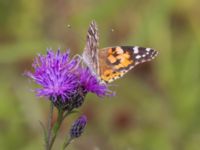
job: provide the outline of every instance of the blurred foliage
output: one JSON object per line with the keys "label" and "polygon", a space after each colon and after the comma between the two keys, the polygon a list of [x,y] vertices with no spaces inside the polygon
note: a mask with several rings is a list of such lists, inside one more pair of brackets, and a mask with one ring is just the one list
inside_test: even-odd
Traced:
{"label": "blurred foliage", "polygon": [[[103,100],[99,100],[96,96],[88,95],[81,111],[88,116],[89,122],[85,133],[71,145],[71,149],[79,150],[199,150],[200,136],[200,126],[199,111],[200,103],[199,99],[200,95],[200,71],[199,67],[200,61],[200,20],[199,16],[200,12],[200,1],[194,0],[152,0],[148,1],[140,0],[84,0],[80,1],[76,0],[36,0],[32,1],[22,0],[15,1],[7,0],[0,0],[0,7],[0,92],[0,145],[2,150],[10,150],[14,149],[27,150],[43,149],[44,146],[42,134],[42,130],[39,124],[39,120],[46,121],[49,103],[45,100],[40,100],[30,91],[35,85],[22,75],[25,70],[31,69],[31,64],[34,57],[37,53],[45,53],[47,47],[55,49],[60,48],[64,51],[66,48],[70,48],[73,54],[77,53],[81,54],[85,42],[85,38],[89,22],[94,19],[99,24],[100,40],[101,47],[116,45],[138,45],[148,47],[152,47],[159,50],[159,56],[152,62],[137,67],[122,79],[113,83],[113,89],[117,91],[117,96]],[[73,117],[62,126],[62,133],[57,141],[55,149],[59,149],[64,139],[65,134],[73,120]]]}

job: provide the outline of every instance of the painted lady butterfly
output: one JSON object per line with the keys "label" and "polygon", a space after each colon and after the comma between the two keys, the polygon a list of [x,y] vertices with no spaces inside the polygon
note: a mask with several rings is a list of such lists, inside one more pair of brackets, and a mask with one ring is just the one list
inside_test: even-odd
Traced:
{"label": "painted lady butterfly", "polygon": [[87,35],[87,39],[85,48],[82,56],[83,60],[89,68],[96,76],[100,78],[100,80],[104,82],[109,83],[121,77],[126,73],[137,65],[145,62],[150,61],[156,57],[158,53],[157,51],[151,48],[147,48],[136,46],[121,46],[109,47],[101,49],[99,49],[99,42],[98,29],[96,24],[95,21],[92,21],[89,27]]}

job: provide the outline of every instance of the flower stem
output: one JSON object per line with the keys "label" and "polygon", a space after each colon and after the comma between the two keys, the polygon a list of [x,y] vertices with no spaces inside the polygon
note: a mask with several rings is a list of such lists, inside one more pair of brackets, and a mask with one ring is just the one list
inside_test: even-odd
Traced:
{"label": "flower stem", "polygon": [[53,109],[54,107],[53,102],[50,102],[50,108],[48,121],[47,132],[47,139],[45,140],[46,146],[46,150],[50,150],[50,146],[49,148],[50,145],[51,133],[51,126],[53,114]]}
{"label": "flower stem", "polygon": [[51,141],[50,140],[49,150],[51,150],[52,147],[57,136],[58,131],[60,128],[61,124],[63,120],[63,115],[64,111],[62,109],[58,109],[58,115],[56,123],[54,125],[52,131],[53,129],[53,133]]}
{"label": "flower stem", "polygon": [[66,142],[64,142],[63,146],[63,150],[65,150],[70,143],[72,142],[73,138],[70,137]]}
{"label": "flower stem", "polygon": [[72,113],[72,110],[70,110],[66,112],[63,116],[63,120],[69,115]]}

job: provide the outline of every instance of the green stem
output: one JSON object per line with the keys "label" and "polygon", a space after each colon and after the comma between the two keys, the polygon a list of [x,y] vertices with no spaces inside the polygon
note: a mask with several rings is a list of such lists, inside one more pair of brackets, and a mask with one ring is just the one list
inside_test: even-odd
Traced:
{"label": "green stem", "polygon": [[45,142],[46,144],[46,150],[50,150],[50,146],[49,148],[50,145],[51,133],[51,126],[53,114],[53,110],[54,106],[52,102],[50,102],[50,108],[48,120],[47,133],[47,137]]}
{"label": "green stem", "polygon": [[69,144],[70,144],[73,139],[70,137],[63,145],[63,150],[65,150]]}
{"label": "green stem", "polygon": [[58,131],[60,128],[61,124],[63,120],[63,112],[65,112],[61,109],[58,109],[58,115],[57,120],[53,127],[53,133],[49,148],[49,150],[51,150],[52,147],[54,143],[57,136]]}
{"label": "green stem", "polygon": [[71,114],[72,111],[70,110],[66,112],[63,116],[63,120],[70,114]]}

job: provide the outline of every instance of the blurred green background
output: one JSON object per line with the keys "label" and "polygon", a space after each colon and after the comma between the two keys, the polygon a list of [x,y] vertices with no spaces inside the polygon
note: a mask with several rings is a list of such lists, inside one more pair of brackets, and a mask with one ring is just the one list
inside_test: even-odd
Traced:
{"label": "blurred green background", "polygon": [[[117,92],[117,96],[102,100],[92,94],[88,95],[85,102],[80,111],[88,116],[89,121],[83,136],[76,140],[70,147],[71,150],[199,150],[200,142],[200,120],[199,116],[200,112],[200,37],[200,1],[196,0],[150,0],[148,1],[140,0],[36,0],[32,1],[24,0],[1,0],[0,3],[0,149],[5,150],[40,150],[44,149],[43,136],[39,121],[47,122],[49,101],[35,96],[31,89],[34,88],[35,84],[23,76],[23,71],[31,69],[31,63],[38,52],[44,54],[47,48],[52,48],[55,50],[60,47],[63,52],[66,48],[70,48],[72,54],[81,53],[84,47],[86,34],[88,26],[91,20],[96,20],[99,27],[100,37],[100,46],[104,47],[118,45],[137,45],[147,47],[153,47],[159,51],[159,55],[154,61],[142,65],[129,72],[124,78],[114,82],[112,89]],[[62,126],[61,133],[55,144],[54,149],[59,149],[73,120],[79,116],[79,114],[71,116]]]}

